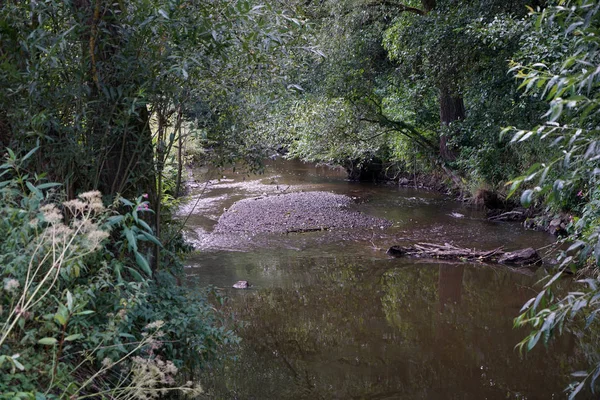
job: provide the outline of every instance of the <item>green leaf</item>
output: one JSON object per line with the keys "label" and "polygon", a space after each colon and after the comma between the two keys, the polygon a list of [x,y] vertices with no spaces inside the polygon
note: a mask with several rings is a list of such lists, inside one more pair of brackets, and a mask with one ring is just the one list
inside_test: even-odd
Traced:
{"label": "green leaf", "polygon": [[164,10],[160,9],[159,8],[158,13],[166,19],[168,20],[169,18],[168,14],[167,14]]}
{"label": "green leaf", "polygon": [[62,186],[62,184],[58,183],[52,183],[48,182],[50,183],[44,183],[36,186],[39,190],[43,190],[55,187]]}
{"label": "green leaf", "polygon": [[139,219],[141,220],[138,220],[138,224],[142,226],[147,232],[152,233],[153,231],[151,227],[143,220]]}
{"label": "green leaf", "polygon": [[134,207],[134,204],[130,201],[124,198],[119,198],[120,203],[121,202],[125,205],[130,207]]}
{"label": "green leaf", "polygon": [[30,182],[28,181],[27,180],[26,185],[33,194],[39,199],[43,199],[43,195],[41,191]]}
{"label": "green leaf", "polygon": [[67,321],[67,317],[62,313],[59,312],[54,315],[54,319],[62,326],[64,326],[65,325]]}
{"label": "green leaf", "polygon": [[21,371],[24,371],[25,369],[25,367],[17,360],[13,356],[12,361],[15,367]]}
{"label": "green leaf", "polygon": [[531,205],[532,199],[532,198],[534,191],[530,189],[526,190],[525,190],[522,195],[520,200],[522,205],[527,208],[528,207]]}
{"label": "green leaf", "polygon": [[46,337],[39,340],[38,341],[39,344],[48,345],[54,345],[57,343],[57,339],[50,337]]}
{"label": "green leaf", "polygon": [[131,229],[125,227],[124,232],[128,242],[128,248],[133,251],[137,252],[138,249],[137,244],[137,240],[134,233]]}
{"label": "green leaf", "polygon": [[123,221],[125,217],[122,215],[115,215],[117,216],[112,216],[108,218],[108,225],[111,226],[121,223]]}
{"label": "green leaf", "polygon": [[527,344],[527,350],[530,351],[533,349],[533,348],[537,343],[538,342],[542,332],[540,331],[535,334],[531,336]]}
{"label": "green leaf", "polygon": [[520,177],[511,182],[507,183],[512,185],[507,196],[507,200],[508,199],[515,193],[522,183],[523,181],[523,177]]}
{"label": "green leaf", "polygon": [[67,291],[67,309],[70,311],[74,310],[73,309],[73,297],[70,291]]}
{"label": "green leaf", "polygon": [[81,311],[74,314],[75,316],[82,315],[87,315],[95,313],[95,311],[91,310],[83,310],[85,311]]}
{"label": "green leaf", "polygon": [[23,162],[30,158],[39,148],[39,146],[36,146],[36,147],[29,151],[21,160],[21,162]]}
{"label": "green leaf", "polygon": [[85,337],[81,334],[75,334],[67,336],[64,340],[67,341],[73,341]]}
{"label": "green leaf", "polygon": [[141,231],[141,234],[144,236],[146,240],[150,241],[158,246],[162,248],[163,246],[161,242],[153,235],[143,231]]}
{"label": "green leaf", "polygon": [[138,265],[148,276],[152,276],[152,272],[149,265],[147,260],[146,259],[143,255],[136,251],[135,254],[136,261]]}
{"label": "green leaf", "polygon": [[145,281],[145,280],[139,272],[133,268],[129,267],[127,267],[127,270],[131,273],[133,277],[136,281],[141,282]]}

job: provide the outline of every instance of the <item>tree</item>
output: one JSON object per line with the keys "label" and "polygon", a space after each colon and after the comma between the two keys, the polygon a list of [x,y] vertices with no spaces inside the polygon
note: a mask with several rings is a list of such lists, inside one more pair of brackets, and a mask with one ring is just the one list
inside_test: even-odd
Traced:
{"label": "tree", "polygon": [[[526,174],[513,180],[512,194],[522,186],[530,186],[521,195],[522,204],[528,205],[537,199],[557,208],[567,207],[581,211],[581,218],[575,217],[569,227],[571,246],[562,254],[560,268],[546,283],[542,291],[523,306],[522,315],[515,320],[515,325],[532,327],[532,333],[519,345],[529,350],[541,341],[546,342],[554,335],[568,329],[570,325],[581,325],[586,335],[597,338],[599,299],[598,267],[600,262],[600,207],[597,176],[600,172],[599,119],[600,98],[597,90],[599,85],[600,43],[597,33],[600,19],[600,4],[595,0],[559,0],[546,10],[533,12],[529,34],[524,37],[522,51],[514,64],[513,70],[525,90],[545,100],[548,107],[542,123],[532,129],[507,128],[507,132],[514,130],[512,143],[523,143],[537,138],[554,150],[552,158],[538,161]],[[566,268],[576,269],[585,266],[592,277],[579,280],[579,290],[563,296],[555,296],[552,292],[553,286]],[[592,370],[572,374],[578,381],[571,385],[570,398],[574,398],[589,382],[592,391],[597,388],[597,379],[600,375],[600,364],[590,354]]]}
{"label": "tree", "polygon": [[[324,56],[315,60],[310,68],[296,74],[296,81],[303,90],[291,94],[291,109],[322,116],[323,124],[306,124],[295,118],[296,124],[274,123],[271,131],[285,131],[282,142],[287,142],[292,154],[308,160],[338,163],[344,165],[367,165],[377,159],[387,165],[396,163],[405,169],[417,163],[446,170],[460,188],[465,185],[456,173],[497,185],[525,167],[532,153],[540,152],[534,146],[517,156],[509,150],[508,141],[500,138],[501,127],[516,121],[529,123],[537,118],[536,111],[541,109],[539,100],[520,96],[513,79],[507,73],[507,60],[516,52],[525,27],[521,20],[526,12],[526,0],[499,1],[483,0],[460,5],[446,0],[408,2],[350,0],[342,2],[308,2],[303,11],[314,25],[315,40]],[[271,121],[289,120],[293,114],[287,114],[290,107],[278,105],[269,115]],[[336,103],[340,118],[324,117],[331,114]],[[269,123],[264,123],[261,128],[268,130]]]}

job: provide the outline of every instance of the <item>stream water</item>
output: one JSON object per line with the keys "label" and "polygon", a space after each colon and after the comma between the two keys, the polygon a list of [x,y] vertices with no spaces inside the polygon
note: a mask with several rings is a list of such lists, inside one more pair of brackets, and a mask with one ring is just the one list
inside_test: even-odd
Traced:
{"label": "stream water", "polygon": [[[389,258],[384,251],[391,245],[421,242],[446,243],[485,250],[505,245],[507,250],[529,247],[543,248],[554,240],[545,233],[527,231],[516,223],[489,223],[482,212],[436,193],[413,189],[345,181],[345,172],[292,161],[271,161],[264,175],[249,175],[239,172],[223,171],[205,186],[206,171],[193,171],[199,183],[192,191],[189,203],[180,209],[181,219],[189,215],[187,237],[199,250],[188,259],[188,285],[222,287],[229,299],[225,307],[239,323],[240,346],[235,348],[235,358],[203,377],[203,385],[219,399],[540,399],[566,398],[563,390],[569,382],[569,372],[577,370],[583,356],[577,352],[575,336],[564,335],[544,349],[543,345],[522,356],[514,346],[525,337],[526,331],[513,329],[513,320],[523,304],[537,293],[535,285],[544,271],[483,265]],[[357,210],[393,221],[393,227],[385,229],[341,230],[295,234],[247,235],[218,235],[211,232],[223,210],[242,198],[301,190],[323,190],[355,197]],[[232,290],[231,285],[239,280],[248,280],[253,286],[247,290]]]}

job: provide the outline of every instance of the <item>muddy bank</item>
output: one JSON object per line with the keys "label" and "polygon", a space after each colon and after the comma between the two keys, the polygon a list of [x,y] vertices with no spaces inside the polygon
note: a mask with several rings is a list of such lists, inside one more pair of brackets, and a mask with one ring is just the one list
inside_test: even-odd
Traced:
{"label": "muddy bank", "polygon": [[302,192],[259,197],[241,200],[237,202],[226,211],[219,219],[214,231],[216,233],[234,233],[238,232],[255,233],[299,233],[317,230],[325,230],[341,228],[383,228],[391,226],[391,222],[384,219],[372,217],[350,209],[353,202],[352,198],[344,195],[316,191],[314,192]]}

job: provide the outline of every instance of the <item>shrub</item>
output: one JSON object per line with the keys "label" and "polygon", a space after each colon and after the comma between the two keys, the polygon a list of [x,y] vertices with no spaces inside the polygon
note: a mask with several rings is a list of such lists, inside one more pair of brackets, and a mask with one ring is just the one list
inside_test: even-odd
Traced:
{"label": "shrub", "polygon": [[232,333],[223,328],[219,316],[208,302],[205,294],[192,295],[174,283],[172,276],[159,267],[154,275],[143,252],[144,242],[161,244],[139,214],[149,211],[142,195],[134,202],[123,200],[106,209],[98,191],[82,193],[75,199],[64,201],[57,184],[43,183],[40,177],[28,175],[21,162],[10,151],[8,161],[1,166],[0,199],[0,352],[0,399],[33,399],[102,396],[114,398],[151,398],[175,389],[188,393],[199,392],[199,386],[183,382],[183,376],[193,377],[193,372],[215,357],[220,344],[236,339]]}

